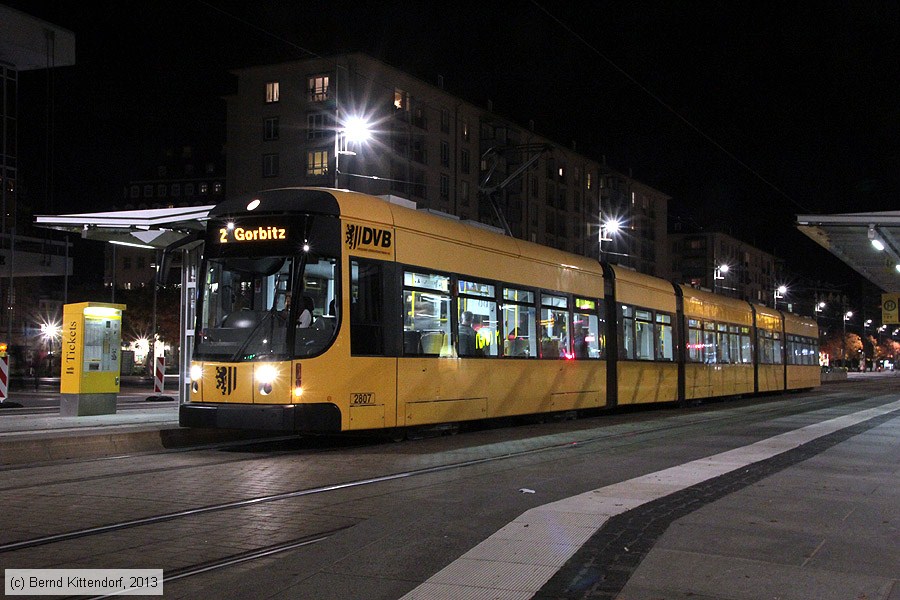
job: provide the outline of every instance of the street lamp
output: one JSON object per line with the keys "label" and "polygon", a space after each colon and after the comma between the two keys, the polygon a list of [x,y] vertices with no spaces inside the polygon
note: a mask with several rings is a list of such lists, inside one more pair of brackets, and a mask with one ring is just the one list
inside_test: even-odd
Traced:
{"label": "street lamp", "polygon": [[[53,350],[55,341],[60,338],[61,330],[61,324],[57,322],[44,322],[40,327],[42,339],[47,343],[48,349],[48,375],[52,377],[53,369]],[[37,376],[37,370],[35,367],[35,376]]]}
{"label": "street lamp", "polygon": [[372,135],[371,123],[363,117],[357,116],[350,116],[336,129],[335,140],[335,180],[334,187],[339,188],[339,178],[340,174],[339,163],[340,155],[355,156],[357,153],[351,149],[351,145],[357,147],[367,142],[371,139]]}
{"label": "street lamp", "polygon": [[621,229],[622,224],[618,219],[612,218],[603,221],[602,216],[601,215],[600,224],[600,228],[598,240],[599,251],[601,259],[604,257],[603,242],[609,242],[613,241],[612,235],[618,234]]}
{"label": "street lamp", "polygon": [[843,316],[843,323],[842,346],[842,366],[846,367],[846,326],[847,322],[853,315],[853,311],[847,311]]}
{"label": "street lamp", "polygon": [[730,268],[728,264],[721,264],[716,266],[714,271],[713,286],[713,292],[716,292],[717,281],[725,279],[725,275],[729,272]]}
{"label": "street lamp", "polygon": [[788,290],[787,286],[781,285],[775,289],[774,294],[774,298],[773,307],[777,310],[777,300],[780,298],[784,298]]}

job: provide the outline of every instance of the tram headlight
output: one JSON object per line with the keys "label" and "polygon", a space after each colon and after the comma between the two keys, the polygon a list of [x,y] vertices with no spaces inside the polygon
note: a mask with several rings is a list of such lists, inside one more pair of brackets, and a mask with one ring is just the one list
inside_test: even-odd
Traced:
{"label": "tram headlight", "polygon": [[273,383],[278,375],[278,371],[276,367],[270,364],[266,364],[258,367],[255,372],[255,377],[259,387],[259,393],[263,395],[267,395],[271,393],[273,389]]}
{"label": "tram headlight", "polygon": [[192,382],[199,382],[202,378],[202,367],[197,364],[192,364],[189,371],[189,376]]}
{"label": "tram headlight", "polygon": [[268,364],[258,367],[255,374],[257,382],[260,384],[272,384],[277,377],[278,374],[277,367]]}

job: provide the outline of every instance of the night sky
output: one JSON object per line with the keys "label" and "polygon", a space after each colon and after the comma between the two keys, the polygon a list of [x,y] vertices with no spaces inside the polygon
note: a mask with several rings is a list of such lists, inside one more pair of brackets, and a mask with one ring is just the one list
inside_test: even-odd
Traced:
{"label": "night sky", "polygon": [[77,67],[58,70],[54,77],[56,96],[52,200],[44,194],[46,143],[27,134],[44,131],[46,74],[22,74],[20,141],[21,191],[38,212],[100,210],[120,202],[124,183],[151,174],[162,148],[201,138],[224,141],[224,96],[235,90],[230,68],[358,49],[434,83],[442,74],[446,89],[482,106],[490,99],[496,112],[523,124],[533,119],[538,133],[596,159],[605,155],[609,165],[672,196],[669,212],[705,228],[717,227],[784,259],[801,274],[841,283],[850,271],[793,228],[795,214],[896,210],[900,196],[900,2],[795,3],[791,2],[447,2],[368,3],[305,1],[283,2],[52,2],[7,0],[3,3],[76,32]]}

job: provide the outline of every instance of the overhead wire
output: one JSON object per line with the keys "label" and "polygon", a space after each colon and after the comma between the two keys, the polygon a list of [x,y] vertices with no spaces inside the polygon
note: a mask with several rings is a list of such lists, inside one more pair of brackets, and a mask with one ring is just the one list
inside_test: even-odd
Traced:
{"label": "overhead wire", "polygon": [[541,5],[537,0],[531,0],[533,5],[601,59],[689,128],[737,163],[767,186],[798,208],[808,213],[811,211],[747,163],[725,147],[652,91],[587,40],[559,18]]}

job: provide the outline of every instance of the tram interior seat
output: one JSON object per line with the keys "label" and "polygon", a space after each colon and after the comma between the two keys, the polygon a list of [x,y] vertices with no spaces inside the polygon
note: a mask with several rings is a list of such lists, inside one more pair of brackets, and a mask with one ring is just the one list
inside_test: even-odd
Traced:
{"label": "tram interior seat", "polygon": [[541,348],[541,356],[545,358],[558,358],[560,355],[559,344],[559,340],[550,339],[542,341]]}
{"label": "tram interior seat", "polygon": [[336,318],[333,316],[322,315],[315,318],[313,322],[313,328],[317,330],[322,331],[333,332],[335,328]]}
{"label": "tram interior seat", "polygon": [[514,338],[505,342],[505,355],[513,357],[528,357],[528,340],[524,338]]}
{"label": "tram interior seat", "polygon": [[417,355],[422,353],[421,344],[421,332],[413,330],[405,330],[403,335],[404,345],[404,355]]}
{"label": "tram interior seat", "polygon": [[439,355],[445,344],[446,334],[442,332],[430,332],[424,334],[421,339],[422,354],[430,355]]}

